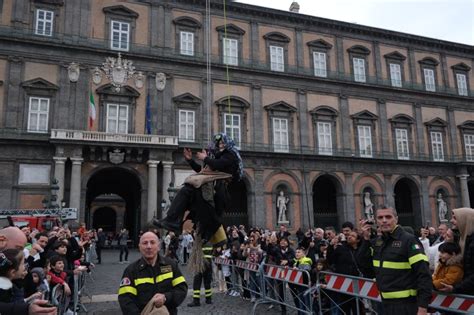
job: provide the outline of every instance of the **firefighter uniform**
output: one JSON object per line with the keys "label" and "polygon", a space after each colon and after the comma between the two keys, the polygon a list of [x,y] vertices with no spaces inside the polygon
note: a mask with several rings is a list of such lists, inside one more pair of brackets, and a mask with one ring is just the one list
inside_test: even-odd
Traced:
{"label": "firefighter uniform", "polygon": [[118,298],[123,314],[131,315],[132,314],[140,314],[146,305],[156,293],[160,293],[164,294],[166,298],[165,305],[168,309],[170,314],[177,314],[177,307],[182,303],[186,296],[188,287],[184,278],[175,261],[166,257],[158,256],[155,266],[149,265],[144,258],[141,258],[127,267],[123,274],[118,293]]}
{"label": "firefighter uniform", "polygon": [[193,280],[193,301],[187,305],[190,307],[200,306],[200,299],[201,283],[204,282],[205,296],[205,300],[207,304],[212,304],[212,291],[211,287],[212,277],[212,257],[213,247],[209,246],[206,246],[202,248],[203,253],[204,265],[205,266],[204,271],[200,273],[196,273]]}
{"label": "firefighter uniform", "polygon": [[384,315],[399,314],[416,314],[419,307],[427,308],[431,300],[432,288],[432,281],[429,269],[428,260],[419,241],[415,236],[404,231],[398,224],[392,232],[376,239],[373,245],[373,263],[376,273],[376,282],[382,298],[384,311]]}

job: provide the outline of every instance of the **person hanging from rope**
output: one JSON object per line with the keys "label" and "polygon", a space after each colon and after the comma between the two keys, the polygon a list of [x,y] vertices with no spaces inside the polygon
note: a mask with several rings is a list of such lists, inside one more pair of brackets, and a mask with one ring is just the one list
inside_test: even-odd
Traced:
{"label": "person hanging from rope", "polygon": [[153,224],[158,227],[177,232],[181,232],[184,215],[186,210],[190,211],[186,219],[192,219],[197,231],[204,240],[211,240],[220,229],[222,221],[221,218],[223,213],[230,205],[230,195],[227,188],[228,184],[232,182],[241,180],[243,173],[243,165],[242,160],[233,140],[224,133],[218,133],[213,138],[212,142],[207,149],[196,153],[196,158],[204,163],[202,166],[193,159],[193,154],[189,148],[184,148],[183,154],[185,159],[191,167],[197,173],[187,177],[184,185],[173,200],[165,218],[161,220],[153,220]]}

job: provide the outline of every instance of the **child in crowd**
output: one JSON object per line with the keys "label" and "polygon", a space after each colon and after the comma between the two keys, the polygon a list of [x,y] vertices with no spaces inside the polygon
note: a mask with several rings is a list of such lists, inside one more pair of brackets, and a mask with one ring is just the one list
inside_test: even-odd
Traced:
{"label": "child in crowd", "polygon": [[[24,277],[25,273],[24,255],[22,250],[16,249],[8,249],[0,253],[0,302],[8,303],[15,302],[14,294],[14,286],[12,280],[18,279],[22,279]],[[25,301],[18,301],[18,304],[23,304]]]}
{"label": "child in crowd", "polygon": [[[329,268],[326,259],[320,258],[314,265],[313,263],[313,268],[311,274],[312,283],[321,285],[322,289],[326,283],[325,274],[322,273],[322,271],[329,271]],[[319,309],[318,292],[316,291],[313,296],[313,310],[317,314],[319,314]],[[323,309],[329,308],[329,301],[326,294],[322,293],[321,296],[321,305]]]}
{"label": "child in crowd", "polygon": [[[312,261],[310,258],[306,257],[306,250],[302,247],[297,247],[295,254],[294,265],[293,263],[294,269],[298,269],[308,271],[302,274],[303,280],[303,284],[307,285],[310,284],[310,277],[308,276],[311,271]],[[289,284],[291,294],[293,295],[295,306],[303,310],[308,310],[310,302],[310,294],[306,292],[308,287],[294,284]],[[305,313],[301,311],[298,311],[298,315]]]}
{"label": "child in crowd", "polygon": [[433,285],[435,289],[439,289],[443,287],[443,284],[447,284],[452,285],[457,283],[461,281],[464,274],[462,264],[462,255],[460,255],[461,249],[456,243],[446,242],[440,245],[438,250],[439,252],[439,263],[433,276]]}
{"label": "child in crowd", "polygon": [[51,257],[50,260],[51,269],[48,274],[49,274],[51,278],[50,283],[51,287],[53,287],[58,284],[63,285],[65,294],[68,296],[72,295],[71,294],[71,290],[66,280],[67,279],[67,275],[64,271],[64,262],[62,258],[58,255]]}

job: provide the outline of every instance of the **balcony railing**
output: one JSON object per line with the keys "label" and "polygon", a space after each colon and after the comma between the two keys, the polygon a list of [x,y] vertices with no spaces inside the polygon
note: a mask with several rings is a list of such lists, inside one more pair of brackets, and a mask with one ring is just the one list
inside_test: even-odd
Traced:
{"label": "balcony railing", "polygon": [[177,137],[173,136],[152,135],[134,134],[123,134],[75,130],[63,130],[53,129],[51,132],[51,140],[58,140],[75,141],[96,142],[118,143],[127,144],[137,144],[158,145],[177,146],[178,142]]}
{"label": "balcony railing", "polygon": [[[357,84],[390,87],[399,90],[412,90],[421,91],[434,94],[443,94],[466,97],[474,96],[474,90],[463,91],[468,95],[460,95],[458,90],[453,87],[443,86],[437,85],[434,92],[426,91],[425,85],[416,82],[404,81],[401,83],[402,87],[392,86],[391,79],[384,79],[373,76],[366,76],[365,82],[355,82],[353,74],[348,73],[344,73],[326,70],[326,77],[315,76],[313,67],[299,67],[291,65],[285,65],[285,72],[279,72],[272,71],[272,75],[286,76],[291,75],[311,77],[321,80],[332,80],[350,82]],[[0,25],[0,37],[6,38],[21,39],[29,42],[46,43],[52,45],[72,45],[86,48],[108,50],[112,55],[119,51],[111,49],[110,40],[106,39],[93,38],[89,38],[68,34],[55,32],[50,36],[44,36],[36,35],[33,29]],[[193,56],[181,54],[180,49],[165,47],[153,47],[146,45],[130,42],[128,51],[122,53],[134,55],[134,57],[154,58],[159,57],[166,59],[179,60],[183,62],[189,62],[205,64],[207,57],[201,52],[195,51]],[[249,59],[239,58],[238,65],[232,66],[228,66],[233,69],[237,69],[259,71],[271,71],[269,62]],[[220,55],[211,55],[210,60],[214,66],[225,66],[223,57]],[[127,58],[133,59],[133,57],[127,56]]]}

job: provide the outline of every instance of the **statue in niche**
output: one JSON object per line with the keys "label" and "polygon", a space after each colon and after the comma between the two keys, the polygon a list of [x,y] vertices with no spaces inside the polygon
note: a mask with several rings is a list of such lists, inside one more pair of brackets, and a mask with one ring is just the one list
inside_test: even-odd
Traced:
{"label": "statue in niche", "polygon": [[364,210],[365,216],[368,221],[374,222],[375,220],[373,206],[374,208],[374,205],[371,200],[370,191],[369,193],[368,191],[364,193],[363,203],[364,205]]}
{"label": "statue in niche", "polygon": [[448,212],[447,204],[446,201],[444,201],[442,193],[440,192],[437,197],[438,211],[438,212],[440,223],[445,222],[447,222],[446,216]]}
{"label": "statue in niche", "polygon": [[287,209],[287,205],[289,202],[289,198],[286,196],[285,195],[283,190],[280,190],[279,195],[277,198],[278,219],[278,223],[288,223],[288,220],[286,215]]}

